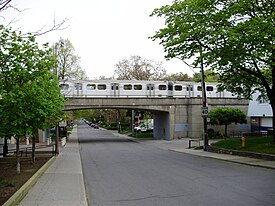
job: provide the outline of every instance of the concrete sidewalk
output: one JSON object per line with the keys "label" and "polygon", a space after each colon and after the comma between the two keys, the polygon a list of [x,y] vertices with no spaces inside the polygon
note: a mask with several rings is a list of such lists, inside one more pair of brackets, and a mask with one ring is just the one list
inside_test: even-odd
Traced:
{"label": "concrete sidewalk", "polygon": [[58,155],[53,163],[46,171],[43,175],[37,182],[33,188],[29,191],[25,198],[21,201],[20,206],[62,206],[87,206],[87,203],[85,189],[81,161],[79,150],[79,145],[77,135],[77,127],[74,128],[65,147],[61,150],[59,155]]}
{"label": "concrete sidewalk", "polygon": [[[258,159],[254,158],[237,156],[236,155],[232,155],[213,153],[201,150],[189,149],[188,148],[188,142],[189,138],[185,138],[172,140],[171,141],[161,140],[138,140],[133,138],[132,140],[137,141],[141,143],[155,146],[159,148],[168,150],[178,152],[195,155],[210,158],[218,159],[220,160],[243,164],[252,166],[265,167],[263,168],[275,169],[275,161],[271,161],[262,159]],[[196,146],[199,146],[194,143],[192,143]]]}

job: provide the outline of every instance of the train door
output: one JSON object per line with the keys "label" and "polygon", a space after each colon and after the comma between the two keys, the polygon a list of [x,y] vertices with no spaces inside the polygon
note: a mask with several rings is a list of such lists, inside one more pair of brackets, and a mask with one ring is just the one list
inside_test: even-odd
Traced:
{"label": "train door", "polygon": [[187,96],[192,97],[194,97],[194,90],[193,85],[187,85],[186,89],[187,93]]}
{"label": "train door", "polygon": [[119,83],[111,83],[111,96],[115,96],[115,97],[120,95],[119,92]]}
{"label": "train door", "polygon": [[146,93],[147,97],[150,97],[155,96],[154,84],[147,84],[147,88]]}
{"label": "train door", "polygon": [[82,90],[83,92],[82,88],[82,84],[80,83],[75,83],[74,87],[75,87],[74,91],[75,89],[74,95],[81,96],[82,96],[83,93]]}
{"label": "train door", "polygon": [[173,83],[172,82],[168,82],[168,97],[173,97]]}

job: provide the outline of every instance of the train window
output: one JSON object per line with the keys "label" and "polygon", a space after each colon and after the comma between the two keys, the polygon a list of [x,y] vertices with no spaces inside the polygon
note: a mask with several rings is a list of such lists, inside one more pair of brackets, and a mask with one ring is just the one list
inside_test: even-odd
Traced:
{"label": "train window", "polygon": [[175,85],[175,91],[182,91],[182,86],[180,85]]}
{"label": "train window", "polygon": [[197,86],[197,91],[202,91],[202,86]]}
{"label": "train window", "polygon": [[167,86],[165,85],[159,85],[159,90],[166,90]]}
{"label": "train window", "polygon": [[134,90],[142,90],[142,85],[134,85]]}
{"label": "train window", "polygon": [[132,85],[128,84],[130,85],[124,85],[124,90],[132,90]]}
{"label": "train window", "polygon": [[88,84],[87,86],[87,90],[95,90],[96,89],[96,85],[94,84]]}
{"label": "train window", "polygon": [[152,84],[147,84],[147,90],[154,90],[154,85]]}
{"label": "train window", "polygon": [[115,84],[111,86],[111,90],[119,90],[119,88],[118,84]]}
{"label": "train window", "polygon": [[106,84],[98,84],[97,86],[98,90],[106,90]]}
{"label": "train window", "polygon": [[188,91],[193,91],[193,86],[189,85],[188,85],[186,89]]}
{"label": "train window", "polygon": [[76,90],[82,90],[82,84],[81,83],[77,83],[74,85]]}
{"label": "train window", "polygon": [[68,90],[69,89],[69,85],[67,84],[60,84],[59,86],[61,90]]}
{"label": "train window", "polygon": [[208,91],[213,91],[214,90],[213,86],[207,86],[206,89]]}

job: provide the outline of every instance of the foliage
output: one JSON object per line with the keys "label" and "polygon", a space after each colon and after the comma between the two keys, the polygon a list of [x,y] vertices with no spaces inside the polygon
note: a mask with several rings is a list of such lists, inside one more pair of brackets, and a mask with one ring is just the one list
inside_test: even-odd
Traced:
{"label": "foliage", "polygon": [[55,58],[51,55],[51,51],[45,44],[41,50],[35,41],[35,37],[31,36],[26,39],[22,38],[10,29],[0,27],[1,38],[0,69],[0,76],[2,84],[0,85],[2,98],[1,101],[1,115],[12,128],[9,128],[9,132],[20,135],[28,133],[33,133],[38,128],[42,129],[46,127],[47,119],[57,114],[62,109],[64,101],[60,94],[56,77],[50,70],[55,66]]}
{"label": "foliage", "polygon": [[[204,71],[205,78],[205,82],[218,82],[219,78],[219,75],[213,71],[209,69]],[[200,73],[196,73],[193,75],[193,79],[192,80],[196,82],[201,82],[201,73],[199,72]]]}
{"label": "foliage", "polygon": [[54,44],[53,49],[53,53],[56,57],[57,61],[57,67],[56,67],[59,81],[60,80],[64,80],[68,78],[74,78],[83,80],[87,79],[87,77],[85,71],[81,68],[80,63],[80,57],[75,54],[75,50],[72,44],[68,39],[64,39],[60,38],[60,40]]}
{"label": "foliage", "polygon": [[168,75],[168,73],[164,78],[164,80],[175,81],[190,81],[193,79],[187,75],[189,74],[184,74],[181,72],[172,74]]}
{"label": "foliage", "polygon": [[224,125],[225,127],[225,136],[227,136],[227,126],[231,124],[232,123],[238,124],[239,123],[241,124],[246,123],[246,116],[241,110],[234,108],[221,107],[210,111],[208,115],[208,116],[210,119],[210,124],[213,125]]}
{"label": "foliage", "polygon": [[133,80],[131,79],[140,80],[157,80],[162,79],[164,75],[165,77],[166,71],[166,70],[162,68],[162,64],[158,62],[155,62],[151,60],[143,59],[142,57],[138,56],[131,56],[130,58],[126,59],[126,58],[120,61],[115,65],[116,69],[113,74],[117,76],[117,79],[124,80]]}
{"label": "foliage", "polygon": [[264,137],[260,136],[262,137],[249,137],[245,139],[245,147],[241,147],[241,141],[239,138],[235,138],[223,140],[217,142],[211,145],[222,148],[229,149],[245,151],[260,153],[275,154],[275,145],[270,143],[272,142],[272,137]]}
{"label": "foliage", "polygon": [[[219,1],[213,0],[174,0],[171,6],[167,5],[153,11],[152,16],[165,17],[165,27],[156,32],[152,39],[155,40],[160,40],[160,44],[163,45],[168,59],[176,57],[184,60],[196,57],[193,63],[194,67],[201,63],[211,68],[219,74],[219,79],[222,88],[249,98],[258,89],[262,94],[267,96],[270,101],[273,112],[273,132],[275,128],[275,90],[274,86],[275,82],[275,52],[274,47],[275,21],[274,2],[269,0],[223,0]],[[272,139],[275,143],[275,132]]]}
{"label": "foliage", "polygon": [[[51,71],[55,66],[56,61],[47,45],[43,45],[42,49],[39,48],[34,37],[30,35],[28,38],[22,38],[18,33],[0,25],[0,80],[1,78],[0,91],[1,98],[0,105],[0,118],[3,124],[0,125],[0,136],[9,136],[14,135],[17,140],[17,151],[19,148],[19,138],[24,136],[26,134],[36,135],[38,129],[45,129],[52,121],[56,122],[59,121],[59,113],[64,105],[64,99],[60,94],[57,78]],[[18,173],[20,173],[20,169],[19,158],[18,159]],[[34,147],[34,141],[33,142],[33,149]]]}

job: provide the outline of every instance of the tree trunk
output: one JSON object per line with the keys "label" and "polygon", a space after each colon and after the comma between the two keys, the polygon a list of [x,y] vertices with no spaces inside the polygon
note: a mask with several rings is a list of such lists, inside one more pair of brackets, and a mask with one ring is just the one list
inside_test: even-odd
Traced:
{"label": "tree trunk", "polygon": [[34,166],[35,162],[35,135],[32,135],[32,163]]}
{"label": "tree trunk", "polygon": [[225,135],[225,140],[227,137],[227,126],[229,125],[225,125],[225,133],[224,131]]}
{"label": "tree trunk", "polygon": [[[273,127],[273,130],[271,134],[272,134],[273,139],[272,143],[273,142],[274,145],[275,143],[275,98],[273,98],[273,101],[271,103],[272,112],[273,116],[272,118],[273,124],[272,123]],[[274,90],[275,92],[275,89]]]}
{"label": "tree trunk", "polygon": [[20,162],[19,147],[19,143],[20,139],[18,136],[16,139],[16,162],[17,168],[16,166],[17,170],[17,174],[20,174],[21,171],[20,166]]}
{"label": "tree trunk", "polygon": [[6,157],[8,153],[8,146],[7,141],[8,137],[6,135],[4,138],[3,152],[3,157]]}

